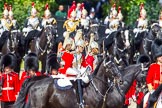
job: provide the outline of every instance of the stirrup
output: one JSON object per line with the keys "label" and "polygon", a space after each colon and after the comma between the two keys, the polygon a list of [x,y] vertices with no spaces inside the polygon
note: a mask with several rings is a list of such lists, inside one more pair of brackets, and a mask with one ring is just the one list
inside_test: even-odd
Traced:
{"label": "stirrup", "polygon": [[79,106],[79,108],[84,108],[84,104],[82,103],[80,103]]}

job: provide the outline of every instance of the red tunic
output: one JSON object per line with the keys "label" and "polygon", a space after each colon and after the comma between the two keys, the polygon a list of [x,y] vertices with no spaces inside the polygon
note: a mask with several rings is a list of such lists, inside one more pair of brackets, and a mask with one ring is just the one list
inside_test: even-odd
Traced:
{"label": "red tunic", "polygon": [[16,95],[18,95],[19,89],[19,79],[18,74],[14,72],[11,72],[7,74],[5,73],[3,73],[1,77],[3,79],[2,92],[1,101],[6,102],[11,102],[16,101]]}
{"label": "red tunic", "polygon": [[93,72],[93,65],[95,58],[94,59],[93,55],[88,54],[88,55],[85,59],[85,60],[88,66],[89,65],[91,68]]}
{"label": "red tunic", "polygon": [[125,96],[125,105],[130,105],[129,99],[132,98],[133,95],[135,95],[136,89],[136,81],[135,79],[132,85],[129,89]]}
{"label": "red tunic", "polygon": [[160,65],[156,63],[154,63],[150,65],[146,78],[146,83],[148,84],[152,84],[153,88],[156,90],[160,83],[160,77],[161,73],[160,70]]}
{"label": "red tunic", "polygon": [[[20,84],[19,91],[23,83],[26,78],[30,78],[29,74],[28,76],[26,71],[25,70],[22,74],[21,78],[20,79]],[[36,72],[36,76],[41,76],[41,72]]]}
{"label": "red tunic", "polygon": [[72,63],[74,58],[73,54],[72,54],[69,52],[64,52],[61,58],[62,58],[62,59],[65,63],[64,67],[63,68],[59,68],[59,72],[63,74],[66,74],[66,70],[70,67],[72,67]]}

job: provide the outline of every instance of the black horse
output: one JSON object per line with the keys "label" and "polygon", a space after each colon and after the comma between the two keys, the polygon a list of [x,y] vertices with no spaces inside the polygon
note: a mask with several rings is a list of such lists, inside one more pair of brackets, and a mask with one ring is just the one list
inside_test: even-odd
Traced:
{"label": "black horse", "polygon": [[[114,83],[114,84],[110,92],[108,93],[107,97],[106,106],[105,104],[106,108],[122,108],[124,104],[125,96],[125,95],[133,83],[133,82],[136,78],[137,81],[141,81],[141,77],[142,79],[143,77],[144,72],[143,74],[144,71],[146,75],[146,72],[148,71],[144,70],[145,68],[144,69],[142,65],[141,67],[141,64],[133,64],[135,65],[130,65],[122,70],[121,70],[122,72],[120,73],[123,73],[123,84]],[[117,66],[116,65],[116,70],[119,70]],[[147,67],[148,63],[147,65],[145,63],[144,66],[145,67],[145,64]]]}
{"label": "black horse", "polygon": [[[126,34],[128,35],[125,35],[125,32],[129,32],[127,31],[129,30],[124,30],[118,29],[120,30],[116,31],[113,32],[104,39],[104,44],[103,46],[107,56],[108,55],[110,55],[114,57],[114,59],[118,65],[123,67],[128,66],[129,63],[128,58],[129,58],[128,55],[129,57],[128,53],[128,49],[129,47],[125,44],[128,43],[129,43],[129,33]],[[108,54],[107,53],[108,51]]]}
{"label": "black horse", "polygon": [[45,72],[46,62],[47,55],[51,53],[56,53],[54,49],[55,40],[57,32],[57,30],[56,26],[52,25],[48,25],[45,27],[40,31],[38,36],[33,38],[29,44],[29,47],[30,51],[37,54],[40,61],[41,61],[42,65],[42,70],[40,70],[44,73]]}
{"label": "black horse", "polygon": [[[40,78],[38,78],[28,79],[32,81],[26,81],[29,83],[25,84],[24,82],[23,86],[25,86],[26,84],[26,87],[24,88],[22,86],[22,89],[16,103],[15,104],[16,108],[22,108],[21,105],[24,105],[25,97],[28,92],[29,96],[29,100],[26,108],[36,107],[37,108],[77,108],[79,107],[77,99],[77,95],[75,87],[76,83],[74,81],[74,84],[72,88],[65,90],[61,90],[57,88],[56,87],[54,84],[55,80],[58,80],[49,77],[45,77],[40,80],[36,80]],[[84,87],[84,91],[83,95],[84,103],[85,107],[92,108],[101,108],[101,107],[103,104],[104,99],[109,92],[112,86],[111,83],[109,83],[107,82],[109,78],[108,76],[111,74],[112,75],[118,79],[121,79],[122,82],[121,74],[114,70],[115,71],[109,71],[109,67],[113,67],[114,66],[113,62],[105,60],[98,65],[96,69],[92,75],[90,79],[91,79],[88,86]],[[23,88],[24,90],[25,89],[26,93],[22,92]]]}

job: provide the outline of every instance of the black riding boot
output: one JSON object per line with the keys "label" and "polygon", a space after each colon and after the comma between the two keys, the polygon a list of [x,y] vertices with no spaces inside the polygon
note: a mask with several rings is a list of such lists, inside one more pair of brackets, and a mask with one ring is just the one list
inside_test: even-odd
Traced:
{"label": "black riding boot", "polygon": [[83,101],[83,90],[81,86],[81,82],[82,80],[81,79],[77,79],[77,89],[79,97],[79,103],[81,108],[84,108]]}

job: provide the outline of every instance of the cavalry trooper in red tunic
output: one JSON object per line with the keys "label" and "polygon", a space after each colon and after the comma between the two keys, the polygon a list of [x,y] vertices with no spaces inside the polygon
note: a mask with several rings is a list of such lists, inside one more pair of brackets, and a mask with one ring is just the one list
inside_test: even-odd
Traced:
{"label": "cavalry trooper in red tunic", "polygon": [[15,55],[10,53],[7,54],[2,57],[1,63],[1,67],[3,67],[2,75],[0,79],[1,79],[2,85],[2,95],[0,96],[1,100],[1,103],[2,107],[0,108],[11,108],[11,104],[12,106],[16,100],[17,96],[19,92],[19,78],[17,73],[15,72],[14,71],[15,65],[16,67],[17,60]]}
{"label": "cavalry trooper in red tunic", "polygon": [[70,34],[67,34],[67,37],[65,37],[63,45],[63,49],[58,56],[61,57],[61,61],[60,64],[61,66],[58,71],[62,74],[66,76],[68,75],[67,70],[67,69],[72,67],[72,62],[74,58],[73,53],[71,53],[72,46],[73,42],[73,39],[68,36]]}
{"label": "cavalry trooper in red tunic", "polygon": [[89,65],[91,67],[91,71],[92,73],[95,69],[98,63],[98,60],[97,55],[99,52],[99,50],[98,43],[94,41],[90,42],[90,51],[87,55],[85,59],[88,66]]}
{"label": "cavalry trooper in red tunic", "polygon": [[56,19],[51,17],[51,11],[50,13],[48,2],[45,6],[45,10],[46,9],[44,13],[44,16],[41,23],[42,27],[45,27],[47,25],[52,25],[56,24]]}
{"label": "cavalry trooper in red tunic", "polygon": [[162,85],[162,40],[160,39],[156,39],[153,43],[151,49],[152,49],[152,53],[155,60],[155,63],[152,63],[149,68],[146,78],[146,82],[149,92],[145,95],[144,100],[144,108],[147,108],[148,102],[147,103],[149,95],[153,93],[155,89],[156,90],[161,83]]}

